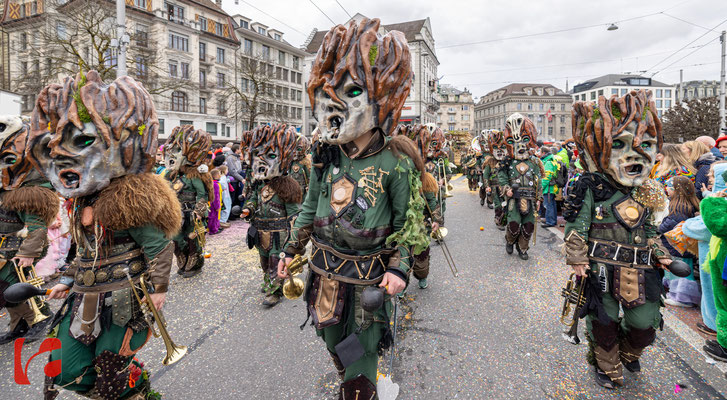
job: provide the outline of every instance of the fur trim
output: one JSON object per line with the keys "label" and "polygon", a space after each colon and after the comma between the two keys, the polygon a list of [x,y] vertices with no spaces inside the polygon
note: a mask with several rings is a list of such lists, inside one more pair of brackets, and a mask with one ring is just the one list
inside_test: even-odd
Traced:
{"label": "fur trim", "polygon": [[419,171],[424,174],[425,170],[423,161],[416,145],[412,140],[405,136],[401,135],[397,135],[390,140],[387,147],[392,150],[393,154],[398,157],[401,153],[411,158],[414,164]]}
{"label": "fur trim", "polygon": [[122,230],[152,224],[164,232],[167,238],[171,238],[181,229],[182,221],[181,206],[176,194],[165,179],[158,175],[146,173],[127,175],[113,180],[108,187],[101,191],[94,206],[95,219],[103,226],[111,230]]}
{"label": "fur trim", "polygon": [[432,174],[428,172],[424,172],[421,177],[422,184],[422,188],[425,193],[436,193],[439,188],[436,180]]}
{"label": "fur trim", "polygon": [[298,161],[299,164],[303,166],[307,169],[309,170],[311,169],[312,159],[310,154],[309,153],[306,157],[301,160]]}
{"label": "fur trim", "polygon": [[535,162],[539,169],[541,178],[542,180],[545,176],[545,170],[544,165],[541,159],[537,157],[533,157],[532,160]]}
{"label": "fur trim", "polygon": [[303,198],[302,190],[298,182],[291,177],[286,175],[273,178],[269,184],[273,190],[280,198],[285,203],[293,203],[298,204],[302,203],[302,196]]}
{"label": "fur trim", "polygon": [[25,186],[17,189],[6,192],[2,195],[2,206],[12,211],[29,213],[40,217],[48,226],[56,219],[59,209],[59,198],[51,189],[39,186]]}
{"label": "fur trim", "polygon": [[494,157],[495,156],[486,156],[484,161],[483,162],[482,167],[489,166],[493,169],[496,167],[497,161]]}
{"label": "fur trim", "polygon": [[203,174],[198,171],[196,167],[183,166],[185,167],[180,168],[180,172],[185,176],[191,179],[195,179],[196,178],[202,180],[207,192],[208,200],[211,201],[214,199],[213,180],[211,174],[207,172]]}

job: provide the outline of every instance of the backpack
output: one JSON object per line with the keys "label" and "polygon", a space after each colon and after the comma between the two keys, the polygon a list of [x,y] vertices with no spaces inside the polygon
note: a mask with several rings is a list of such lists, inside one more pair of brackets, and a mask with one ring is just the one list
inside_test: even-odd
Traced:
{"label": "backpack", "polygon": [[568,181],[568,170],[563,162],[553,160],[557,164],[557,169],[555,179],[555,185],[560,188],[564,188]]}

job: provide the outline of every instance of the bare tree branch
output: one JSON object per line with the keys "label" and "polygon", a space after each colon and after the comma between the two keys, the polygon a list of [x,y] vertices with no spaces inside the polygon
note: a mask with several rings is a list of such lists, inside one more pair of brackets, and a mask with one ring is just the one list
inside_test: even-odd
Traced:
{"label": "bare tree branch", "polygon": [[719,101],[717,97],[690,100],[685,103],[678,103],[664,114],[663,133],[665,142],[676,143],[693,140],[700,136],[705,135],[711,136],[716,138],[719,134]]}

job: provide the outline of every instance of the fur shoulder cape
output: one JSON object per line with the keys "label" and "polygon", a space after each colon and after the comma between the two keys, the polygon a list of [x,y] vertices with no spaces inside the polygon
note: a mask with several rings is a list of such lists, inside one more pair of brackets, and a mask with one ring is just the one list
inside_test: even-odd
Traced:
{"label": "fur shoulder cape", "polygon": [[196,167],[191,167],[185,166],[181,168],[182,174],[190,179],[200,179],[203,183],[205,187],[209,201],[211,201],[214,199],[213,180],[211,174],[207,172],[203,174],[198,171]]}
{"label": "fur shoulder cape", "polygon": [[413,162],[415,166],[423,176],[426,171],[425,170],[424,163],[416,145],[412,140],[405,136],[401,135],[396,135],[387,143],[387,148],[391,149],[394,155],[398,157],[400,153],[408,156]]}
{"label": "fur shoulder cape", "polygon": [[165,179],[158,175],[147,173],[128,175],[113,180],[110,185],[100,192],[94,206],[94,213],[97,220],[105,227],[112,230],[122,230],[151,224],[164,232],[167,238],[171,238],[181,229],[182,221],[181,206],[176,194]]}
{"label": "fur shoulder cape", "polygon": [[59,211],[59,198],[51,189],[40,186],[25,186],[6,192],[2,196],[2,206],[9,210],[37,215],[48,225],[54,221]]}
{"label": "fur shoulder cape", "polygon": [[294,179],[287,175],[273,178],[270,182],[269,185],[284,203],[293,203],[298,204],[302,203],[303,198],[302,190],[299,183]]}
{"label": "fur shoulder cape", "polygon": [[428,172],[424,172],[421,177],[422,184],[422,188],[423,192],[428,193],[436,193],[438,190],[438,184],[436,180],[432,174]]}

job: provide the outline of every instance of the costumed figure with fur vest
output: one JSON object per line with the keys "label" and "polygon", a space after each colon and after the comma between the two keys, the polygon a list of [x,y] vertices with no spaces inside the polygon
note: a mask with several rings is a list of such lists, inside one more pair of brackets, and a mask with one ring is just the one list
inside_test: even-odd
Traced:
{"label": "costumed figure with fur vest", "polygon": [[181,231],[174,237],[175,248],[174,253],[177,259],[178,272],[186,279],[200,273],[204,263],[204,247],[206,232],[207,218],[209,214],[209,202],[214,199],[213,179],[209,172],[208,166],[204,162],[206,156],[211,147],[211,136],[206,131],[194,129],[193,125],[182,125],[174,128],[164,147],[164,152],[166,171],[165,177],[171,182],[172,189],[176,192],[182,207],[183,217],[183,223]]}
{"label": "costumed figure with fur vest", "polygon": [[[440,202],[438,200],[439,187],[433,175],[425,170],[421,176],[422,186],[421,193],[426,203],[424,213],[427,235],[431,237],[432,232],[437,231],[443,224]],[[411,139],[418,148],[420,157],[424,159],[430,148],[432,139],[431,133],[426,126],[420,125],[399,125],[394,133],[394,137],[401,135]],[[413,255],[413,263],[410,270],[418,281],[418,285],[422,289],[428,288],[428,280],[430,264],[430,245],[419,254]]]}
{"label": "costumed figure with fur vest", "polygon": [[515,113],[507,118],[504,136],[509,158],[501,163],[502,167],[498,172],[498,182],[507,199],[506,252],[511,255],[515,246],[520,258],[526,261],[529,257],[527,253],[530,245],[530,240],[535,231],[535,216],[543,197],[541,186],[541,180],[544,174],[544,166],[538,157],[531,155],[530,150],[536,147],[537,132],[534,124],[526,117],[519,113]]}
{"label": "costumed figure with fur vest", "polygon": [[151,172],[157,148],[158,120],[151,96],[140,83],[127,76],[120,77],[109,84],[104,83],[96,71],[92,70],[75,78],[66,77],[61,84],[50,84],[39,93],[32,118],[28,152],[34,165],[42,170],[59,194],[71,200],[69,210],[71,233],[77,247],[77,255],[47,298],[67,298],[51,322],[62,345],[51,352],[50,361],[59,360],[63,367],[59,376],[46,378],[44,393],[47,400],[55,399],[62,388],[93,399],[155,399],[161,397],[150,388],[149,374],[136,357],[151,335],[151,329],[132,290],[144,280],[150,293],[149,299],[160,310],[165,302],[173,259],[173,237],[181,227],[181,208],[176,195],[162,177]]}
{"label": "costumed figure with fur vest", "polygon": [[297,181],[301,188],[302,192],[302,199],[305,199],[310,178],[311,164],[311,158],[309,154],[311,147],[311,142],[305,135],[297,135],[297,140],[295,149],[293,153],[293,160],[290,165],[288,175]]}
{"label": "costumed figure with fur vest", "polygon": [[296,148],[297,136],[294,127],[283,124],[258,126],[253,132],[246,157],[251,165],[251,174],[248,178],[250,187],[249,195],[243,206],[243,215],[250,219],[250,225],[247,234],[249,248],[255,247],[258,251],[263,275],[262,292],[266,294],[262,304],[271,307],[276,305],[281,299],[283,281],[277,277],[277,268],[282,247],[289,235],[292,223],[299,210],[302,199],[302,190],[297,181],[287,174]]}
{"label": "costumed figure with fur vest", "polygon": [[500,185],[498,178],[499,171],[504,168],[508,154],[507,147],[503,131],[495,130],[490,130],[487,134],[489,138],[487,142],[488,150],[491,155],[485,159],[482,178],[483,187],[487,193],[488,199],[488,207],[494,208],[494,221],[498,229],[505,231],[507,219],[507,214],[504,206],[505,196],[503,189]]}
{"label": "costumed figure with fur vest", "polygon": [[586,318],[589,347],[588,361],[594,366],[596,383],[608,389],[624,384],[623,367],[634,373],[642,370],[639,360],[643,350],[654,341],[657,329],[661,323],[660,313],[663,271],[655,266],[671,264],[671,258],[659,239],[658,226],[654,222],[654,215],[664,207],[665,197],[663,187],[648,177],[662,143],[661,123],[650,91],[640,90],[609,98],[600,96],[596,102],[576,102],[573,106],[573,137],[578,148],[580,162],[587,171],[577,179],[569,190],[564,211],[566,262],[585,283],[586,304],[580,314]]}
{"label": "costumed figure with fur vest", "polygon": [[[307,89],[315,117],[319,124],[320,136],[313,152],[313,171],[308,194],[285,247],[285,258],[278,265],[280,279],[288,276],[287,268],[293,256],[305,254],[307,242],[313,242],[309,265],[312,273],[304,298],[318,335],[322,337],[343,382],[340,387],[340,398],[346,400],[376,398],[377,366],[380,352],[391,344],[390,320],[392,305],[389,298],[405,288],[413,254],[422,252],[430,244],[423,223],[424,200],[420,194],[422,162],[415,144],[405,136],[389,137],[395,128],[410,89],[412,80],[411,57],[405,35],[398,31],[391,31],[382,36],[379,32],[380,20],[363,18],[346,26],[338,25],[327,33],[313,63]],[[374,309],[362,307],[360,298],[371,293],[386,298],[382,305]],[[380,288],[386,288],[385,297]]]}
{"label": "costumed figure with fur vest", "polygon": [[24,336],[27,343],[45,337],[51,313],[44,300],[38,297],[19,303],[6,302],[2,293],[11,285],[19,282],[21,278],[17,271],[21,271],[23,280],[34,277],[34,262],[43,258],[47,249],[47,228],[54,221],[59,209],[58,199],[51,186],[32,164],[25,154],[30,130],[26,121],[17,116],[0,116],[0,194],[0,307],[6,307],[9,317],[9,330],[0,337],[0,344],[5,344]]}
{"label": "costumed figure with fur vest", "polygon": [[491,161],[492,157],[489,146],[489,130],[484,130],[477,136],[477,140],[480,150],[477,159],[477,165],[479,172],[475,183],[478,187],[478,192],[480,199],[480,205],[483,206],[487,203],[488,208],[492,209],[493,207],[491,195],[487,192],[485,183],[484,172],[488,165]]}

